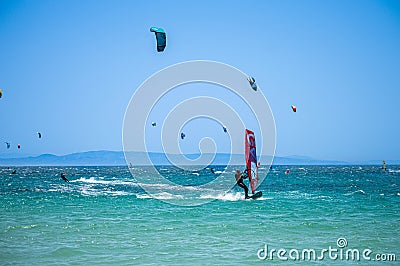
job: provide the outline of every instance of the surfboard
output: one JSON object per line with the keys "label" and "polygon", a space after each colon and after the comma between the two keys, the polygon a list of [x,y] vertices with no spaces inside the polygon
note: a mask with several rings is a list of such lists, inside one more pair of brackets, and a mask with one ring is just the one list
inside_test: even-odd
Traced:
{"label": "surfboard", "polygon": [[256,193],[251,196],[250,195],[250,199],[256,199],[261,197],[262,195],[262,191],[260,191]]}

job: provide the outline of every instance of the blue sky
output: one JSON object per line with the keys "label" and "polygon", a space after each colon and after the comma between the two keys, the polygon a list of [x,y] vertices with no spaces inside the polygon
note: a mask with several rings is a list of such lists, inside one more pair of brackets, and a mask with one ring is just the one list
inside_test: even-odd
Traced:
{"label": "blue sky", "polygon": [[[92,150],[122,150],[121,132],[125,110],[134,91],[146,78],[169,65],[189,60],[200,59],[218,61],[231,65],[255,77],[268,100],[274,115],[276,124],[276,156],[301,155],[317,158],[341,160],[400,159],[400,127],[398,115],[400,94],[400,1],[201,1],[195,2],[173,1],[44,1],[0,1],[0,87],[3,91],[0,106],[1,121],[0,141],[11,141],[13,146],[8,152],[3,144],[0,153],[17,152],[16,144],[21,142],[21,152],[28,154],[52,153],[61,154]],[[152,26],[163,27],[167,33],[167,47],[164,53],[156,53],[154,35],[148,30]],[[299,111],[293,114],[290,107],[294,103]],[[43,137],[40,141],[35,134],[41,130]]]}

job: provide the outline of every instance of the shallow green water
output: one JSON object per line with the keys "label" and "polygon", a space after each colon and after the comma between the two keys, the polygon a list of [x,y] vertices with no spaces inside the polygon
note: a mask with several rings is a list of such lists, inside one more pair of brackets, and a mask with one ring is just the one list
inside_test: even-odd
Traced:
{"label": "shallow green water", "polygon": [[[374,166],[282,166],[273,168],[259,188],[264,194],[260,200],[243,200],[243,191],[238,187],[223,195],[216,191],[207,191],[206,196],[215,200],[209,203],[195,207],[172,205],[148,196],[125,167],[17,167],[17,174],[11,174],[12,169],[0,168],[0,264],[47,265],[51,264],[142,265],[256,265],[297,263],[286,254],[287,261],[280,260],[275,252],[272,263],[269,256],[264,262],[258,258],[257,252],[267,244],[269,249],[301,250],[314,249],[319,252],[330,247],[340,250],[336,242],[338,238],[345,238],[348,244],[341,251],[352,249],[371,249],[370,259],[375,259],[375,254],[395,254],[400,259],[400,167],[385,172]],[[305,264],[344,264],[340,258],[330,259],[327,253],[323,260],[308,260]],[[196,182],[196,178],[211,178],[206,170],[198,175],[191,175],[189,183]],[[67,172],[71,182],[66,184],[59,178],[60,172]],[[378,261],[369,261],[362,258],[358,261],[345,262],[375,265]],[[176,169],[164,167],[172,175],[177,173]],[[181,201],[192,200],[182,193]],[[284,174],[286,168],[292,169],[289,175]]]}

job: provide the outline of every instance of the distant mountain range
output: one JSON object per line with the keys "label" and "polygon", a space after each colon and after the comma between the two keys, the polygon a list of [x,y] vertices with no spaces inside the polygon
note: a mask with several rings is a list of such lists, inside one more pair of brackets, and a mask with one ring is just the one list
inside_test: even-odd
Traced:
{"label": "distant mountain range", "polygon": [[[51,154],[33,155],[22,157],[11,157],[10,154],[0,154],[0,166],[114,166],[127,165],[123,151],[88,151],[59,156]],[[350,162],[340,161],[320,160],[302,156],[288,156],[286,157],[274,157],[273,165],[379,165],[383,162],[380,160],[364,161]],[[244,164],[244,155],[240,154],[217,154],[212,161],[212,165],[226,165],[231,158],[231,164],[240,165]],[[129,154],[129,163],[133,165],[146,165],[148,161],[144,160],[148,153],[140,152],[133,152]],[[171,165],[166,155],[162,153],[156,153],[150,152],[148,154],[154,165]],[[193,160],[200,156],[198,154],[187,154],[186,157]],[[180,155],[168,155],[169,158],[179,162]],[[398,164],[399,162],[387,160],[387,164]],[[261,158],[261,161],[267,161],[268,158]]]}

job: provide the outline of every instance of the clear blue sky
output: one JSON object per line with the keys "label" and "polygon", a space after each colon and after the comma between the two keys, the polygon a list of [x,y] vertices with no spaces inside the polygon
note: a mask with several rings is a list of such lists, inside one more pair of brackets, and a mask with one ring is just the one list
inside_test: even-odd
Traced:
{"label": "clear blue sky", "polygon": [[[32,154],[50,153],[61,154],[92,150],[122,150],[121,132],[125,109],[136,88],[148,77],[157,71],[172,64],[188,60],[201,59],[224,62],[254,76],[268,99],[275,118],[277,134],[276,156],[303,155],[320,159],[353,160],[382,159],[400,159],[400,126],[399,111],[400,87],[400,1],[189,1],[20,1],[0,1],[0,88],[4,91],[0,102],[0,141],[11,141],[15,153],[17,142],[22,144],[21,152]],[[154,35],[148,30],[152,26],[163,27],[167,33],[167,47],[164,53],[156,53]],[[294,103],[299,111],[294,114],[289,108]],[[35,131],[43,132],[43,138],[39,141]],[[0,153],[7,152],[5,145],[0,145]]]}

